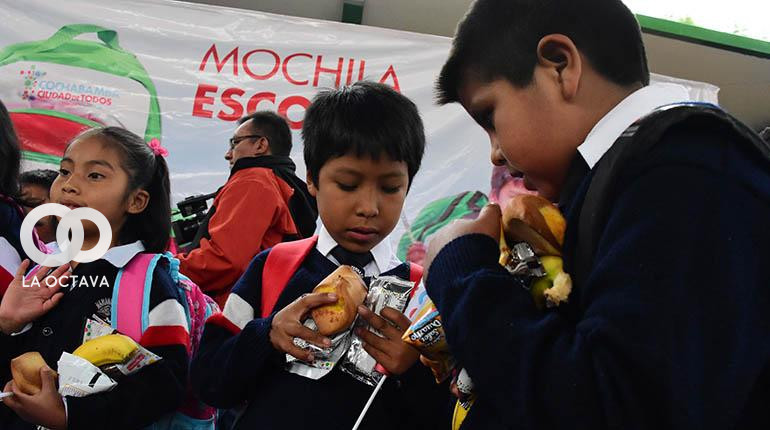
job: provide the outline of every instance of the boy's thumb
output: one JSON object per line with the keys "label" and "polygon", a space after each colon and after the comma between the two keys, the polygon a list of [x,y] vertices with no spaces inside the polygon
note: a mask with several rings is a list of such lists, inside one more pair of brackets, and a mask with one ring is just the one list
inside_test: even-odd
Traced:
{"label": "boy's thumb", "polygon": [[500,226],[502,218],[502,213],[499,205],[495,204],[489,204],[483,208],[475,222],[475,225],[478,233],[482,233],[496,239],[499,239]]}
{"label": "boy's thumb", "polygon": [[490,218],[494,220],[498,220],[502,217],[502,213],[501,209],[499,205],[495,203],[490,203],[485,206],[481,211],[477,219],[486,219]]}

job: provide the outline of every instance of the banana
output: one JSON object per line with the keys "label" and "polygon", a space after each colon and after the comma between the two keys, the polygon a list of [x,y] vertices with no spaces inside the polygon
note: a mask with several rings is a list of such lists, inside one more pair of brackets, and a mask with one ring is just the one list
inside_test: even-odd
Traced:
{"label": "banana", "polygon": [[567,301],[572,288],[572,281],[570,275],[564,272],[559,272],[554,279],[552,287],[544,291],[544,295],[546,300],[546,305],[549,307],[554,307],[559,305],[562,303]]}
{"label": "banana", "polygon": [[135,341],[127,336],[119,334],[110,334],[93,339],[86,342],[76,349],[72,354],[85,359],[98,367],[105,365],[124,362],[138,347]]}
{"label": "banana", "polygon": [[545,276],[534,281],[530,290],[534,300],[539,309],[546,307],[554,307],[566,301],[571,291],[572,285],[571,277],[563,271],[563,262],[561,257],[553,256],[544,256],[539,258],[546,272]]}

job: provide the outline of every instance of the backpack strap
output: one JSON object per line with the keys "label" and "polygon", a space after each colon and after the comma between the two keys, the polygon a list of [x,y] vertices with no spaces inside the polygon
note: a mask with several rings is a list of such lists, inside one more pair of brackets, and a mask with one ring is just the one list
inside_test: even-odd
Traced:
{"label": "backpack strap", "polygon": [[615,196],[617,179],[630,163],[641,158],[658,143],[661,137],[673,126],[696,116],[715,119],[731,128],[735,133],[752,146],[765,159],[770,161],[770,144],[764,141],[745,125],[717,106],[706,103],[687,102],[663,106],[632,124],[617,140],[594,167],[588,188],[578,216],[578,238],[574,255],[576,263],[574,269],[575,279],[579,286],[585,284],[593,266],[596,251]]}
{"label": "backpack strap", "polygon": [[268,254],[262,273],[262,277],[260,315],[264,318],[270,315],[280,295],[290,279],[294,274],[309,253],[315,246],[319,236],[313,236],[309,238],[290,242],[280,243],[274,246]]}
{"label": "backpack strap", "polygon": [[422,278],[423,272],[423,267],[415,263],[410,262],[409,265],[410,272],[409,276],[409,280],[415,284],[419,283]]}
{"label": "backpack strap", "polygon": [[423,267],[415,263],[409,262],[409,268],[410,272],[409,275],[409,280],[414,283],[414,287],[409,295],[410,299],[414,296],[417,290],[418,285],[422,279],[423,271]]}
{"label": "backpack strap", "polygon": [[149,308],[152,277],[155,267],[161,258],[165,258],[164,254],[156,254],[138,253],[127,265],[120,269],[116,278],[112,298],[111,321],[113,328],[139,342],[143,333],[149,324]]}

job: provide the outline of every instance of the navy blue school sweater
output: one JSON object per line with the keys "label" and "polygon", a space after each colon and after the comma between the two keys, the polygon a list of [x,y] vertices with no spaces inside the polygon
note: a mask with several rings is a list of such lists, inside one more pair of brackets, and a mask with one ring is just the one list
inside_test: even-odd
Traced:
{"label": "navy blue school sweater", "polygon": [[[245,411],[235,425],[235,429],[351,429],[374,388],[358,381],[336,368],[317,381],[293,374],[285,370],[285,354],[274,349],[268,337],[273,317],[259,318],[262,270],[270,249],[256,256],[235,286],[223,312],[212,316],[206,323],[199,349],[191,364],[191,378],[194,389],[202,401],[219,408],[232,408],[246,403]],[[418,362],[402,375],[389,377],[375,400],[360,429],[423,428],[448,428],[448,398],[446,386],[436,385],[429,370]],[[317,284],[338,267],[313,248],[286,285],[273,310],[282,309],[304,294],[310,293]],[[409,280],[409,265],[403,264],[381,275],[394,275]]]}
{"label": "navy blue school sweater", "polygon": [[[686,122],[667,131],[649,156],[632,164],[618,179],[621,191],[599,238],[595,260],[584,285],[574,285],[569,303],[554,310],[537,311],[529,292],[515,286],[512,277],[497,264],[498,246],[494,239],[481,235],[469,235],[454,240],[438,254],[429,271],[426,287],[442,316],[451,349],[473,379],[479,397],[461,428],[466,429],[687,429],[770,428],[770,212],[770,173],[754,152],[720,128]],[[573,265],[576,234],[574,220],[584,199],[590,175],[586,166],[572,189],[564,190],[562,207],[568,220],[564,251],[566,269]]]}

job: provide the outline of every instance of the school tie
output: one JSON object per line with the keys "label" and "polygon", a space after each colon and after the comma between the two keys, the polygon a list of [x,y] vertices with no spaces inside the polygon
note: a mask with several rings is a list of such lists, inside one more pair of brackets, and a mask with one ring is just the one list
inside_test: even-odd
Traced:
{"label": "school tie", "polygon": [[360,270],[362,274],[366,274],[364,268],[371,262],[374,260],[373,256],[371,252],[361,253],[357,253],[349,251],[338,245],[332,249],[331,254],[341,265],[350,265]]}

